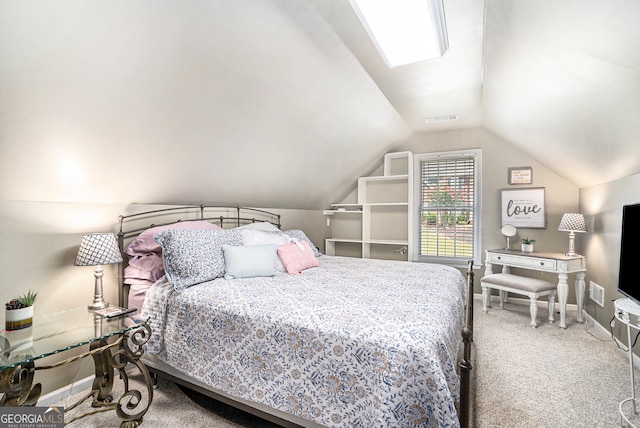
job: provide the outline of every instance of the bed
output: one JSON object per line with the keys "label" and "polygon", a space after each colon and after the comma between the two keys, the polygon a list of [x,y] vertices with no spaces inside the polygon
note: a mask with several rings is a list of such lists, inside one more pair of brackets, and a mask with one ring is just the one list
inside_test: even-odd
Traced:
{"label": "bed", "polygon": [[[143,317],[149,317],[152,334],[142,359],[150,371],[284,426],[368,427],[375,426],[457,427],[469,424],[469,397],[470,347],[472,339],[472,265],[466,278],[456,269],[443,265],[349,258],[321,255],[302,230],[281,230],[279,215],[251,208],[198,206],[169,208],[120,217],[119,243],[130,264],[121,266],[121,305],[139,307]],[[150,274],[142,268],[159,264],[146,259],[149,248],[161,259],[164,272]]]}

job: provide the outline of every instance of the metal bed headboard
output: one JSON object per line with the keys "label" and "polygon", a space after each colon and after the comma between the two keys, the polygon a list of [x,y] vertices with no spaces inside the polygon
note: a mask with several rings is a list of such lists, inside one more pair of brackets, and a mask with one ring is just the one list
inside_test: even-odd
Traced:
{"label": "metal bed headboard", "polygon": [[[203,220],[216,224],[223,228],[230,228],[258,222],[268,222],[281,229],[281,215],[261,209],[237,206],[191,205],[175,206],[119,216],[118,245],[124,260],[127,260],[124,252],[126,239],[134,237],[152,227],[165,226],[185,221]],[[119,264],[118,275],[118,298],[119,306],[125,307],[127,303],[128,285],[124,283],[124,276],[125,262]]]}

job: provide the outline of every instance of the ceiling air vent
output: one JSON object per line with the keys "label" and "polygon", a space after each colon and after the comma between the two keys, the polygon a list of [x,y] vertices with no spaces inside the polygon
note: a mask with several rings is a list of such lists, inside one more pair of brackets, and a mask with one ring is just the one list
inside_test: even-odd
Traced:
{"label": "ceiling air vent", "polygon": [[458,114],[450,114],[452,115],[447,115],[428,118],[424,119],[427,124],[433,124],[443,122],[458,120]]}

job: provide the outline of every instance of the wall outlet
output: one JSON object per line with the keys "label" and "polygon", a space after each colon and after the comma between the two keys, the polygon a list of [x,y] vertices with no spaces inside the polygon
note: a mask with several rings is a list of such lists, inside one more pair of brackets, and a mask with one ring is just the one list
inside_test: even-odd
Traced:
{"label": "wall outlet", "polygon": [[590,281],[589,294],[589,298],[595,302],[602,307],[604,307],[604,288],[601,286],[592,281]]}

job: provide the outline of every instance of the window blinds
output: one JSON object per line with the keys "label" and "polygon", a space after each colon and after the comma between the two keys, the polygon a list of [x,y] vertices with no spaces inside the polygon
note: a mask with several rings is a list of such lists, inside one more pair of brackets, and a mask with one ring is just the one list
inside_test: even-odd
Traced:
{"label": "window blinds", "polygon": [[474,204],[475,156],[464,155],[451,158],[435,158],[421,161],[421,167],[419,256],[431,257],[462,258],[467,259],[473,257],[474,233]]}

